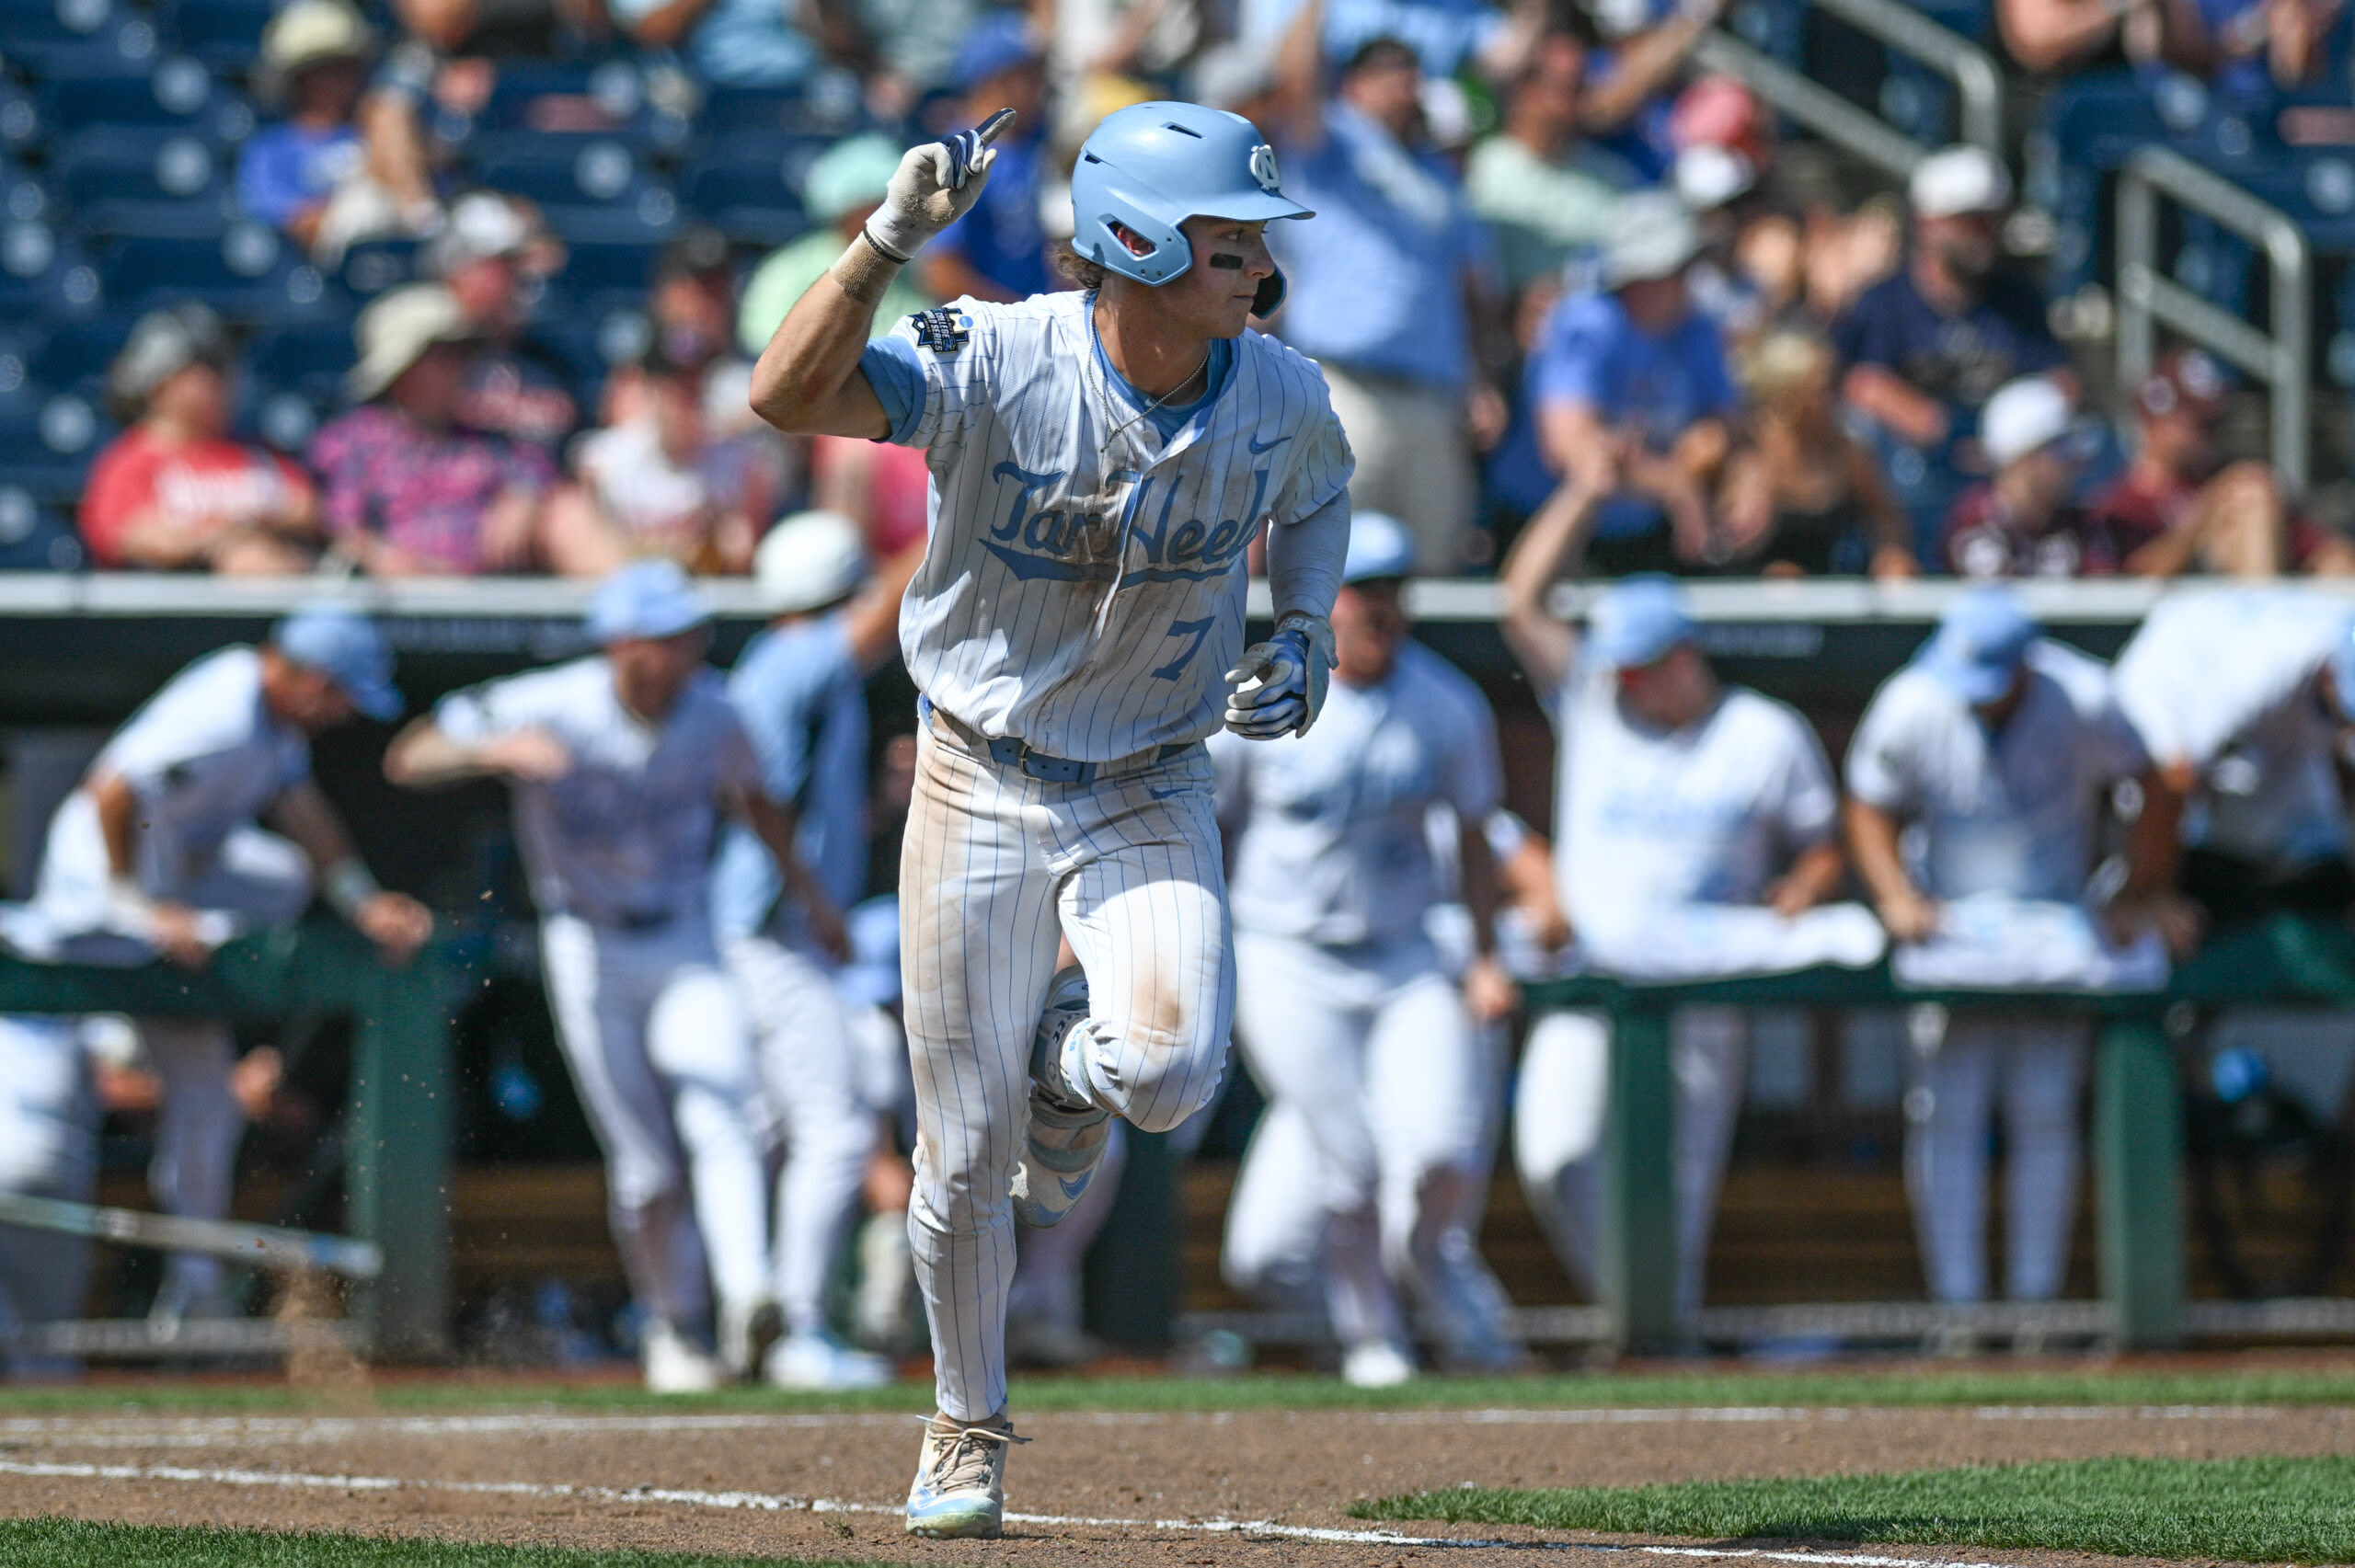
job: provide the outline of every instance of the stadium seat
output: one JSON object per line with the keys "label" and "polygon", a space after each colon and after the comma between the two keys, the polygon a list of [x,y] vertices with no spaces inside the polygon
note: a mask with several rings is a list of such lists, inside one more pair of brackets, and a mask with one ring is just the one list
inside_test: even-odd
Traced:
{"label": "stadium seat", "polygon": [[31,405],[0,408],[0,488],[16,487],[45,505],[70,506],[79,498],[90,462],[117,429],[89,399],[65,392]]}
{"label": "stadium seat", "polygon": [[101,303],[100,280],[70,235],[62,235],[45,221],[12,222],[0,228],[0,320],[45,321],[85,318],[98,312]]}
{"label": "stadium seat", "polygon": [[261,33],[277,8],[277,0],[178,0],[163,10],[161,18],[173,44],[213,71],[224,75],[243,75],[258,60]]}
{"label": "stadium seat", "polygon": [[94,126],[67,139],[52,160],[52,194],[86,233],[185,232],[187,212],[211,212],[224,220],[235,211],[224,158],[205,138],[174,128]]}
{"label": "stadium seat", "polygon": [[54,134],[69,134],[88,125],[172,127],[221,143],[238,142],[254,127],[254,113],[239,96],[218,89],[210,72],[193,57],[175,55],[129,70],[79,68],[49,75],[40,89],[40,112]]}
{"label": "stadium seat", "polygon": [[103,403],[105,379],[109,368],[128,337],[133,319],[124,315],[105,315],[81,322],[58,324],[49,326],[28,355],[27,363],[31,382],[51,393],[72,393],[98,406]]}
{"label": "stadium seat", "polygon": [[603,136],[586,139],[544,137],[529,132],[510,132],[487,140],[473,150],[474,180],[488,189],[524,198],[539,206],[552,232],[569,241],[653,243],[666,236],[678,224],[678,202],[669,188],[647,173],[637,155],[620,140]]}
{"label": "stadium seat", "polygon": [[276,329],[258,337],[240,358],[240,370],[259,383],[297,392],[325,406],[341,397],[343,376],[357,358],[350,324],[337,319]]}
{"label": "stadium seat", "polygon": [[356,298],[363,300],[395,287],[421,279],[420,241],[406,238],[385,238],[357,242],[347,248],[338,273],[343,288]]}
{"label": "stadium seat", "polygon": [[681,182],[686,206],[740,243],[772,246],[792,241],[810,226],[799,195],[810,165],[830,143],[830,139],[812,135],[768,132],[737,132],[713,147],[688,167]]}
{"label": "stadium seat", "polygon": [[37,79],[56,71],[94,68],[109,63],[152,62],[158,50],[155,27],[135,11],[112,0],[0,0],[0,42],[9,61]]}
{"label": "stadium seat", "polygon": [[14,484],[0,484],[0,571],[70,571],[79,568],[84,561],[84,548],[68,510],[60,506],[43,506],[28,488]]}
{"label": "stadium seat", "polygon": [[15,156],[39,145],[46,139],[46,129],[34,98],[13,83],[0,80],[0,151]]}
{"label": "stadium seat", "polygon": [[134,312],[185,298],[199,301],[240,322],[264,326],[328,318],[349,308],[349,302],[330,293],[318,271],[299,258],[279,235],[261,224],[234,223],[216,237],[126,235],[109,236],[98,244],[98,273],[105,296],[112,308]]}

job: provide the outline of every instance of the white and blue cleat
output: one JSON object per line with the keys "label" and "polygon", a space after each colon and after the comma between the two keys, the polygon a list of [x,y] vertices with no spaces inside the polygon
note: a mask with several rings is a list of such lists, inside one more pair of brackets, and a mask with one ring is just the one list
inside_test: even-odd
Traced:
{"label": "white and blue cleat", "polygon": [[1030,1066],[1031,1086],[1025,1146],[1013,1180],[1011,1195],[1015,1215],[1023,1224],[1044,1230],[1061,1222],[1078,1203],[1104,1156],[1110,1135],[1111,1113],[1090,1104],[1074,1104],[1066,1097],[1069,1077],[1062,1065],[1067,1037],[1088,1014],[1089,998],[1085,972],[1076,965],[1058,972],[1051,985],[1034,1042]]}
{"label": "white and blue cleat", "polygon": [[905,1530],[909,1535],[930,1539],[998,1539],[1003,1531],[1005,1460],[1009,1447],[1026,1440],[1017,1436],[1004,1415],[982,1423],[965,1424],[937,1414],[927,1422],[919,1464],[907,1501]]}

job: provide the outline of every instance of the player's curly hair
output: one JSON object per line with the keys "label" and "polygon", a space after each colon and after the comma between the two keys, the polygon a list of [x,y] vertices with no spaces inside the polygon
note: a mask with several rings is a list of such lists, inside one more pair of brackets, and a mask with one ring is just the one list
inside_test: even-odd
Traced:
{"label": "player's curly hair", "polygon": [[1049,250],[1049,258],[1055,270],[1084,292],[1099,291],[1109,275],[1109,269],[1102,265],[1080,254],[1069,241],[1052,242]]}

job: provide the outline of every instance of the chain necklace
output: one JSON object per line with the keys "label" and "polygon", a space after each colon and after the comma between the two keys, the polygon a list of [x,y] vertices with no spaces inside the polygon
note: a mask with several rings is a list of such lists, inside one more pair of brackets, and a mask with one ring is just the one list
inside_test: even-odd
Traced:
{"label": "chain necklace", "polygon": [[[1183,381],[1123,421],[1112,424],[1115,412],[1108,377],[1109,354],[1104,352],[1093,319],[1093,302],[1087,310],[1091,361],[1103,353],[1103,362],[1095,365],[1099,406],[1109,429],[1098,448],[1099,465],[1109,457],[1110,446],[1118,438],[1194,383],[1206,371],[1215,345],[1206,344],[1202,359]],[[1108,624],[1110,611],[1125,580],[1129,539],[1133,521],[1133,507],[1122,507],[1115,544],[1115,567],[1111,583],[1097,606],[1094,621],[1094,635],[1101,637]],[[1141,475],[1131,475],[1129,483],[1134,484]]]}

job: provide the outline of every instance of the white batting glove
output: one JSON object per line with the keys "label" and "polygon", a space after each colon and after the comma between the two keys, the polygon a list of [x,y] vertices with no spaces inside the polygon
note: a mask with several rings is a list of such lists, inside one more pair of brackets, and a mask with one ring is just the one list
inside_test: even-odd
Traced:
{"label": "white batting glove", "polygon": [[1336,655],[1333,634],[1327,619],[1296,610],[1282,616],[1270,638],[1247,648],[1235,667],[1224,675],[1231,689],[1224,718],[1226,727],[1251,739],[1269,739],[1286,734],[1305,735],[1323,707]]}
{"label": "white batting glove", "polygon": [[888,184],[883,202],[867,221],[867,236],[883,255],[902,262],[976,205],[996,155],[979,129],[909,149]]}

